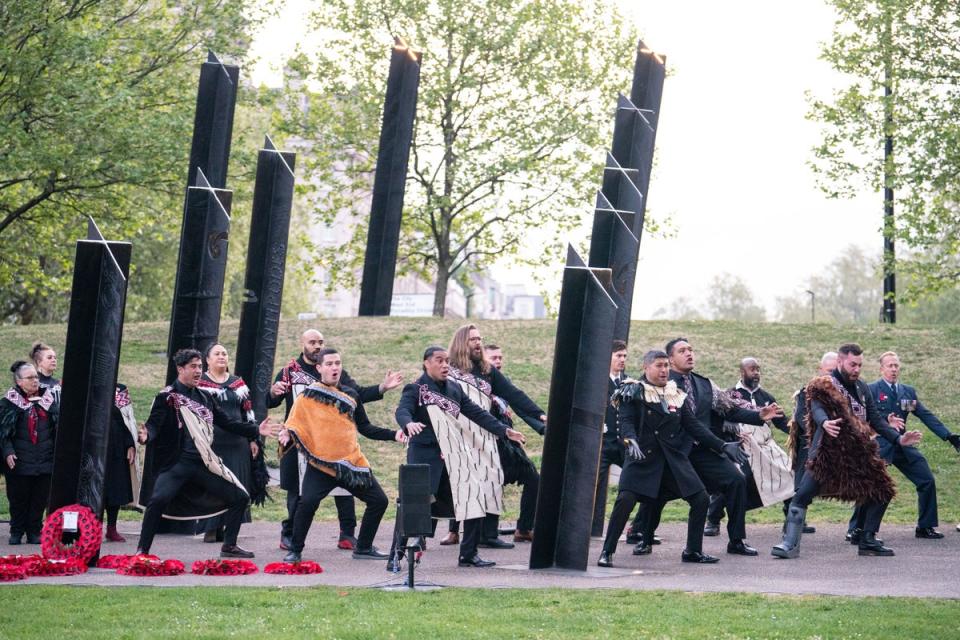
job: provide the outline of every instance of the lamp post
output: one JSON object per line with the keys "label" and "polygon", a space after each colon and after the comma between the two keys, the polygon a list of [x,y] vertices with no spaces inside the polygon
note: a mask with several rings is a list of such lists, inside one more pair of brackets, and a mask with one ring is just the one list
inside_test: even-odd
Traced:
{"label": "lamp post", "polygon": [[815,293],[811,290],[806,290],[806,293],[810,295],[811,313],[811,323],[815,323]]}

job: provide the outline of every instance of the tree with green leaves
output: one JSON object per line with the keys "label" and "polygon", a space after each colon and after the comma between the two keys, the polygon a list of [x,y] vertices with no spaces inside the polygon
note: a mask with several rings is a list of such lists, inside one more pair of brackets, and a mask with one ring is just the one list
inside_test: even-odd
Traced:
{"label": "tree with green leaves", "polygon": [[131,276],[130,302],[133,318],[156,317],[160,309],[169,310],[169,294],[159,295],[169,284],[175,258],[167,255],[180,223],[199,66],[209,49],[234,60],[245,53],[254,21],[248,3],[213,0],[81,0],[53,3],[41,0],[22,0],[0,6],[0,191],[0,321],[29,322],[61,320],[65,317],[75,239],[84,235],[86,214],[93,216],[110,239],[131,240],[136,244]]}
{"label": "tree with green leaves", "polygon": [[[892,189],[896,196],[893,224],[884,224],[884,232],[905,248],[894,265],[888,254],[884,270],[898,273],[907,286],[898,293],[907,302],[956,286],[960,276],[960,155],[960,29],[960,8],[954,0],[829,0],[838,13],[832,41],[825,46],[821,56],[850,81],[829,99],[813,99],[810,117],[823,125],[823,142],[816,148],[813,166],[821,187],[832,197],[851,196],[859,192]],[[883,150],[886,137],[891,139],[893,154],[885,159]]]}
{"label": "tree with green leaves", "polygon": [[[504,256],[539,264],[560,261],[556,237],[581,222],[600,183],[604,148],[610,144],[616,95],[629,89],[637,36],[606,0],[330,0],[311,16],[323,44],[316,55],[301,57],[290,66],[315,91],[307,111],[295,100],[288,101],[287,132],[315,143],[306,174],[318,188],[315,199],[319,221],[330,226],[347,211],[360,220],[367,220],[390,49],[397,35],[424,53],[398,261],[398,274],[417,272],[435,283],[434,315],[443,315],[448,282],[462,270],[479,269]],[[350,243],[316,252],[339,286],[354,285],[364,252],[367,224],[358,224]],[[523,243],[538,243],[536,257],[520,256]]]}

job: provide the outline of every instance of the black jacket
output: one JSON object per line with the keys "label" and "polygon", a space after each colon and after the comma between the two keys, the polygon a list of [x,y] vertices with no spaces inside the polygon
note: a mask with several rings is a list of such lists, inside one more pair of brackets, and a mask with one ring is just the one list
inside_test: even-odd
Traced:
{"label": "black jacket", "polygon": [[512,408],[515,414],[542,436],[546,428],[539,418],[546,413],[522,391],[515,386],[500,370],[491,366],[489,373],[483,373],[480,364],[474,364],[470,373],[491,385],[492,394],[501,398]]}
{"label": "black jacket", "polygon": [[[341,387],[350,388],[356,391],[360,400],[364,403],[368,403],[383,399],[383,395],[379,389],[379,384],[362,387],[348,374],[346,370],[342,370],[340,380]],[[291,386],[283,396],[274,397],[268,393],[267,404],[269,408],[274,408],[285,402],[285,418],[288,416],[296,398],[295,390]],[[296,360],[302,370],[315,381],[319,381],[321,377],[316,365],[306,362],[301,353]],[[277,373],[274,383],[284,378],[286,366]]]}
{"label": "black jacket", "polygon": [[[760,409],[776,402],[775,397],[762,387],[752,390],[743,385],[741,381],[737,385],[729,390],[731,394],[735,394],[745,401],[753,404]],[[789,434],[789,428],[787,416],[774,417],[771,421],[776,428],[785,434]]]}
{"label": "black jacket", "polygon": [[[620,450],[622,447],[618,417],[618,411],[612,402],[608,401],[605,414],[603,440],[602,444],[605,449]],[[608,400],[627,376],[622,373],[618,378],[616,383],[608,375]]]}
{"label": "black jacket", "polygon": [[[181,426],[180,421],[179,410],[168,403],[169,393],[162,391],[155,397],[146,426],[148,437],[147,441],[153,451],[153,464],[157,474],[176,465],[184,448],[190,448],[192,444],[184,442],[190,436],[185,426]],[[174,380],[172,386],[175,391],[203,405],[212,411],[214,425],[227,431],[253,439],[259,437],[258,424],[231,419],[219,406],[215,399],[195,388],[189,388]]]}
{"label": "black jacket", "polygon": [[[687,403],[695,406],[694,417],[717,436],[728,441],[734,441],[737,437],[725,433],[723,427],[725,421],[757,425],[761,425],[765,423],[760,417],[759,412],[739,407],[733,407],[725,413],[721,413],[713,409],[713,384],[709,379],[694,372],[690,373],[694,388],[693,399],[688,394]],[[686,391],[683,376],[678,372],[670,370],[670,379],[675,381],[679,389]]]}
{"label": "black jacket", "polygon": [[[35,430],[37,440],[35,444],[31,441],[28,426],[30,409],[24,409],[4,397],[0,398],[0,447],[3,457],[0,466],[5,473],[23,476],[33,476],[51,474],[53,467],[55,438],[59,417],[59,404],[57,400],[56,390],[49,390],[41,385],[39,392],[41,400],[35,404],[37,414]],[[14,469],[10,470],[6,464],[6,457],[11,454],[15,454],[17,458]],[[21,398],[20,404],[27,400],[19,388],[15,387]]]}
{"label": "black jacket", "polygon": [[620,489],[655,498],[659,496],[660,486],[664,469],[668,466],[681,491],[682,496],[663,496],[668,498],[687,497],[705,489],[704,485],[688,459],[695,441],[715,451],[720,451],[725,443],[702,424],[696,420],[689,403],[685,402],[679,411],[665,410],[659,402],[653,403],[644,401],[642,386],[632,401],[621,404],[619,409],[620,431],[624,439],[636,440],[645,458],[638,461],[628,457],[620,479]]}

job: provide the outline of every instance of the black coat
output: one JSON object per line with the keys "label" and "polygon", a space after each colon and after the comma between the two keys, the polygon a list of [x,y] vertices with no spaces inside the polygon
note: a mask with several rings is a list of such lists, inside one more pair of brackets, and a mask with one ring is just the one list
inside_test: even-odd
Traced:
{"label": "black coat", "polygon": [[[184,440],[190,438],[187,428],[181,426],[179,410],[168,403],[169,393],[162,391],[155,397],[146,426],[148,437],[148,443],[154,451],[154,468],[158,474],[175,465],[185,447],[189,449],[192,445]],[[212,411],[214,427],[219,427],[231,433],[243,436],[250,440],[256,439],[259,435],[258,426],[255,422],[247,422],[233,418],[224,411],[216,400],[195,388],[187,388],[178,381],[174,381],[173,386],[175,391],[203,405]]]}
{"label": "black coat", "polygon": [[654,498],[659,497],[661,481],[664,471],[668,466],[681,492],[682,496],[662,496],[666,498],[687,497],[703,490],[704,485],[688,459],[696,441],[718,452],[725,443],[695,419],[690,404],[685,402],[680,411],[666,411],[659,402],[653,403],[645,402],[642,387],[633,401],[622,403],[619,410],[620,432],[624,439],[636,440],[645,458],[638,461],[628,457],[619,482],[620,489]]}
{"label": "black coat", "polygon": [[[725,433],[723,427],[725,421],[757,425],[761,425],[765,423],[760,417],[759,412],[739,407],[733,407],[723,414],[713,409],[713,384],[709,379],[696,373],[690,372],[694,388],[694,398],[688,397],[686,402],[695,406],[694,416],[702,425],[711,430],[713,434],[727,441],[735,441],[736,437],[731,434]],[[675,381],[679,389],[685,390],[683,376],[676,371],[670,370],[670,379]]]}
{"label": "black coat", "polygon": [[545,426],[539,417],[546,413],[521,390],[514,385],[509,378],[496,368],[491,366],[488,373],[483,373],[481,365],[475,363],[470,373],[491,385],[492,394],[501,398],[512,408],[515,414],[541,435],[545,433]]}
{"label": "black coat", "polygon": [[[135,442],[119,408],[115,404],[111,409],[110,429],[104,488],[104,504],[108,507],[115,507],[127,505],[134,500],[133,491],[131,484],[130,466],[127,460],[127,453],[128,449],[135,446]],[[126,391],[125,385],[117,384],[118,391]]]}
{"label": "black coat", "polygon": [[404,388],[395,415],[397,423],[406,433],[406,425],[412,422],[418,422],[426,426],[421,432],[410,438],[406,461],[410,464],[430,464],[431,491],[435,496],[439,490],[444,468],[440,447],[435,434],[426,405],[420,403],[420,390],[423,385],[430,391],[444,396],[459,406],[461,413],[481,427],[497,436],[505,435],[507,427],[493,416],[469,399],[456,381],[436,382],[425,373],[413,383],[407,384]]}
{"label": "black coat", "polygon": [[[30,409],[22,408],[4,397],[0,399],[0,447],[3,457],[0,467],[5,473],[21,476],[34,476],[52,474],[56,433],[59,417],[59,404],[57,400],[56,390],[49,390],[41,385],[39,392],[41,400],[34,405],[37,414],[35,430],[37,439],[35,444],[31,441],[28,426]],[[14,469],[10,470],[6,464],[6,457],[11,454],[15,454],[17,458]],[[27,401],[18,387],[14,387],[21,397],[20,404]]]}
{"label": "black coat", "polygon": [[621,451],[623,446],[621,441],[618,414],[618,410],[609,399],[627,376],[621,375],[616,383],[612,378],[608,377],[608,401],[605,414],[603,441],[603,448],[615,451]]}

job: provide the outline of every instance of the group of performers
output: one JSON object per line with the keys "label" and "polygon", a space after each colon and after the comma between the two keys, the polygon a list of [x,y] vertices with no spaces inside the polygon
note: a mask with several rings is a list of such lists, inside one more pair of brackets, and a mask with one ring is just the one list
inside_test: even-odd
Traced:
{"label": "group of performers", "polygon": [[[269,437],[279,441],[281,486],[287,491],[287,516],[281,525],[280,546],[288,562],[300,562],[314,516],[323,497],[334,494],[340,528],[338,547],[352,551],[353,559],[385,560],[389,571],[397,571],[407,550],[425,551],[426,540],[407,541],[395,528],[389,553],[372,544],[390,503],[360,446],[359,437],[405,444],[408,463],[428,465],[433,529],[439,519],[450,519],[449,532],[440,544],[459,544],[458,565],[484,568],[495,564],[480,557],[478,548],[505,548],[531,541],[539,478],[514,417],[543,435],[547,425],[546,413],[502,372],[503,355],[498,346],[483,343],[479,329],[471,323],[457,329],[448,346],[431,345],[423,352],[421,376],[403,387],[392,430],[371,424],[364,406],[403,384],[403,375],[388,370],[381,383],[362,387],[345,371],[343,354],[327,345],[321,332],[311,329],[301,335],[301,353],[280,369],[270,390],[269,407],[285,406],[284,421],[255,421],[246,382],[230,373],[228,351],[217,342],[202,352],[185,348],[172,356],[178,377],[156,395],[147,422],[137,426],[126,386],[117,385],[111,428],[105,492],[106,540],[124,541],[116,527],[118,509],[129,504],[144,509],[138,552],[148,553],[163,519],[201,521],[205,542],[219,542],[221,558],[251,558],[254,554],[236,544],[242,522],[249,521],[249,505],[264,500],[268,478],[263,454]],[[680,337],[642,355],[642,376],[626,376],[627,344],[614,341],[610,362],[610,404],[606,414],[593,521],[593,535],[602,536],[609,467],[620,466],[619,487],[597,565],[611,567],[624,528],[635,555],[651,554],[662,512],[668,501],[682,498],[690,505],[683,562],[714,563],[719,559],[703,552],[703,536],[719,535],[722,518],[727,516],[728,553],[755,557],[759,552],[747,543],[745,516],[748,509],[782,503],[785,516],[782,542],[771,550],[776,558],[797,558],[802,534],[816,531],[806,523],[806,510],[816,495],[855,502],[847,537],[864,556],[894,555],[876,535],[895,488],[885,466],[892,463],[917,486],[919,502],[918,538],[939,538],[935,480],[925,459],[916,448],[922,434],[905,428],[911,413],[960,452],[960,435],[952,434],[918,399],[915,389],[899,382],[900,360],[892,351],[880,356],[881,379],[869,385],[862,381],[863,350],[852,342],[822,356],[817,376],[795,394],[795,414],[789,421],[774,397],[761,386],[761,363],[755,358],[743,358],[737,383],[725,390],[694,371],[697,357],[689,340]],[[60,383],[55,377],[56,353],[39,342],[26,360],[12,365],[13,384],[0,401],[0,440],[11,515],[9,544],[38,543],[49,488],[59,411]],[[513,543],[499,539],[504,484],[523,486]],[[771,426],[789,435],[788,454],[773,438]],[[358,531],[355,498],[366,504]],[[142,471],[135,444],[147,445]]]}
{"label": "group of performers", "polygon": [[[612,568],[617,545],[635,505],[641,505],[626,536],[635,556],[649,554],[659,542],[655,535],[665,503],[682,497],[690,506],[683,562],[714,564],[719,559],[702,552],[703,535],[718,535],[724,511],[727,515],[728,553],[755,557],[759,552],[746,543],[745,513],[750,509],[782,503],[785,516],[782,541],[770,551],[775,558],[798,558],[802,534],[816,531],[806,523],[806,509],[816,495],[856,503],[846,538],[865,556],[894,556],[877,536],[884,512],[896,492],[886,464],[894,464],[917,487],[919,504],[916,538],[939,539],[935,481],[924,456],[916,448],[922,433],[905,427],[911,413],[960,453],[960,435],[953,434],[918,400],[915,389],[899,382],[900,362],[896,353],[886,352],[880,358],[881,378],[870,385],[861,380],[863,349],[851,342],[822,357],[817,376],[795,394],[796,406],[793,419],[788,421],[774,397],[760,386],[760,362],[751,356],[740,361],[740,381],[726,391],[695,372],[695,353],[687,338],[668,341],[664,350],[649,350],[642,358],[643,375],[636,379],[625,376],[626,344],[614,342],[610,368],[611,405],[607,410],[594,522],[595,535],[602,527],[607,476],[611,463],[622,467],[619,489],[597,565]],[[770,426],[788,434],[789,455],[774,440]]]}

